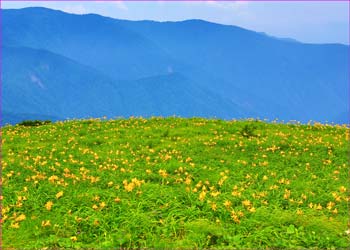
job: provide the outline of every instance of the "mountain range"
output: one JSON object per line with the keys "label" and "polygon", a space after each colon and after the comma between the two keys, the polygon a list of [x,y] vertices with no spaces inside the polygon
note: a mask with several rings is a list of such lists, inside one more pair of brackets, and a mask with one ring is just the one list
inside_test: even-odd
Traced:
{"label": "mountain range", "polygon": [[47,118],[54,120],[93,117],[165,116],[202,117],[226,119],[251,118],[308,121],[347,123],[349,92],[349,46],[341,44],[306,44],[290,39],[281,39],[235,26],[218,24],[200,20],[190,20],[175,22],[133,21],[114,19],[94,14],[77,15],[55,10],[35,7],[36,8],[2,9],[2,103],[3,123],[16,123],[22,119]]}

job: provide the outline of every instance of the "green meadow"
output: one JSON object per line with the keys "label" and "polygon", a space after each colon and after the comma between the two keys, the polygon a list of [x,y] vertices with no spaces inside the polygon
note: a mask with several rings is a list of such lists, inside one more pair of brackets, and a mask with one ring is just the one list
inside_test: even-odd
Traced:
{"label": "green meadow", "polygon": [[344,248],[350,246],[349,213],[349,130],[346,126],[314,124],[285,124],[252,120],[237,120],[229,121],[195,118],[131,118],[111,120],[96,119],[59,122],[34,126],[6,126],[2,128],[2,243],[4,248],[31,248],[44,249],[73,248],[240,248]]}

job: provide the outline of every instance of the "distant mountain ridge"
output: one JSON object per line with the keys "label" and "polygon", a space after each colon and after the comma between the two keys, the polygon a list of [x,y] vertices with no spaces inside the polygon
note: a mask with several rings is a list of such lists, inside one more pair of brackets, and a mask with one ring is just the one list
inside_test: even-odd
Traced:
{"label": "distant mountain ridge", "polygon": [[170,115],[212,117],[227,119],[254,117],[285,120],[342,122],[348,121],[349,79],[349,46],[338,44],[304,44],[296,41],[276,38],[267,35],[233,26],[212,23],[201,20],[190,20],[178,22],[132,21],[114,19],[93,14],[83,15],[75,15],[44,8],[27,8],[15,10],[3,10],[3,111],[13,114],[40,114],[47,116],[66,118],[132,116],[166,116]]}

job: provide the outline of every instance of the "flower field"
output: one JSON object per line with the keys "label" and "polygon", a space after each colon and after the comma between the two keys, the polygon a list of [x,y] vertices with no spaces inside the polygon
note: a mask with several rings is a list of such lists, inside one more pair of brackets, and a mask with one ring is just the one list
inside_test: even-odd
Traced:
{"label": "flower field", "polygon": [[31,248],[50,249],[67,247],[80,248],[150,248],[156,247],[179,248],[311,248],[349,247],[349,129],[344,126],[315,124],[311,125],[270,123],[252,120],[226,121],[195,118],[191,119],[177,118],[131,118],[129,119],[105,120],[94,119],[60,122],[38,126],[6,126],[2,128],[2,222],[3,248]]}

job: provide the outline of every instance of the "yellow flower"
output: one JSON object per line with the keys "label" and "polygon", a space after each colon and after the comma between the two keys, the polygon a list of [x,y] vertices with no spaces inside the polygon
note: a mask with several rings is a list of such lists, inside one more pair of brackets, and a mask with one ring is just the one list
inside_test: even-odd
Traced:
{"label": "yellow flower", "polygon": [[99,209],[97,208],[99,207],[95,204],[91,207],[95,210]]}
{"label": "yellow flower", "polygon": [[119,202],[122,200],[118,197],[117,197],[113,200],[118,203]]}
{"label": "yellow flower", "polygon": [[207,192],[203,191],[199,194],[199,200],[202,201],[205,199],[206,193]]}
{"label": "yellow flower", "polygon": [[91,176],[90,178],[90,182],[93,183],[95,183],[99,181],[101,179],[98,177]]}
{"label": "yellow flower", "polygon": [[246,207],[251,206],[251,202],[249,200],[245,200],[243,201],[242,202],[243,206],[248,206]]}
{"label": "yellow flower", "polygon": [[26,216],[23,214],[19,215],[15,220],[17,222],[18,222],[22,221],[26,219]]}
{"label": "yellow flower", "polygon": [[245,214],[241,211],[237,211],[237,213],[239,217],[243,217],[244,215]]}
{"label": "yellow flower", "polygon": [[318,210],[322,210],[322,208],[321,204],[317,204],[316,209]]}
{"label": "yellow flower", "polygon": [[283,197],[285,198],[283,199],[288,199],[290,197],[291,193],[291,191],[287,189],[285,189],[285,192]]}
{"label": "yellow flower", "polygon": [[160,174],[163,178],[167,178],[168,174],[166,170],[160,169],[159,172],[159,176]]}
{"label": "yellow flower", "polygon": [[56,194],[56,199],[58,199],[63,196],[63,191],[61,191]]}
{"label": "yellow flower", "polygon": [[104,208],[106,205],[106,203],[104,202],[102,202],[99,204],[101,208]]}
{"label": "yellow flower", "polygon": [[73,236],[69,238],[73,241],[77,241],[77,237],[75,236]]}
{"label": "yellow flower", "polygon": [[76,222],[80,222],[84,219],[76,216],[75,217]]}
{"label": "yellow flower", "polygon": [[218,210],[217,209],[217,204],[215,203],[211,203],[211,209],[214,211]]}
{"label": "yellow flower", "polygon": [[53,203],[52,201],[48,201],[45,205],[46,209],[50,211],[52,207]]}
{"label": "yellow flower", "polygon": [[190,177],[186,177],[185,182],[186,185],[190,185],[192,181]]}
{"label": "yellow flower", "polygon": [[225,175],[218,181],[218,185],[220,186],[224,185],[223,184],[226,180],[227,179],[229,178]]}
{"label": "yellow flower", "polygon": [[209,194],[213,197],[217,197],[220,193],[219,191],[213,191]]}
{"label": "yellow flower", "polygon": [[125,190],[128,192],[130,192],[134,189],[135,185],[132,181],[131,183],[130,183],[126,185],[124,185]]}
{"label": "yellow flower", "polygon": [[55,175],[51,176],[48,178],[49,181],[53,183],[54,181],[60,179]]}
{"label": "yellow flower", "polygon": [[227,199],[224,203],[224,205],[227,209],[228,208],[233,204],[229,201]]}
{"label": "yellow flower", "polygon": [[238,216],[233,209],[231,212],[231,217],[234,221],[235,222],[238,224],[240,223],[239,217]]}
{"label": "yellow flower", "polygon": [[99,201],[100,199],[100,197],[98,196],[94,196],[93,199],[95,201]]}
{"label": "yellow flower", "polygon": [[241,192],[236,191],[232,191],[231,195],[232,193],[232,196],[239,197],[241,196]]}
{"label": "yellow flower", "polygon": [[144,180],[138,180],[137,178],[133,178],[132,180],[132,184],[133,183],[138,187],[142,186],[140,185],[144,183]]}
{"label": "yellow flower", "polygon": [[295,212],[299,215],[302,215],[303,213],[304,212],[300,209],[297,209],[297,212]]}
{"label": "yellow flower", "polygon": [[42,221],[41,225],[43,226],[41,227],[47,227],[51,226],[51,224],[49,220],[45,220],[47,221]]}
{"label": "yellow flower", "polygon": [[257,211],[256,210],[254,207],[250,207],[252,208],[249,208],[249,212],[253,213]]}
{"label": "yellow flower", "polygon": [[265,205],[268,205],[268,201],[266,200],[262,200],[261,203]]}
{"label": "yellow flower", "polygon": [[331,210],[335,205],[335,203],[330,201],[331,202],[327,203],[327,209]]}
{"label": "yellow flower", "polygon": [[[24,201],[28,199],[24,196],[18,196],[17,199],[19,202],[22,201]],[[1,197],[0,199],[1,201]]]}
{"label": "yellow flower", "polygon": [[341,186],[339,189],[341,193],[347,192],[345,191],[347,190],[346,187],[342,186]]}
{"label": "yellow flower", "polygon": [[14,228],[18,229],[19,228],[19,224],[18,223],[14,223],[9,226],[12,228]]}

